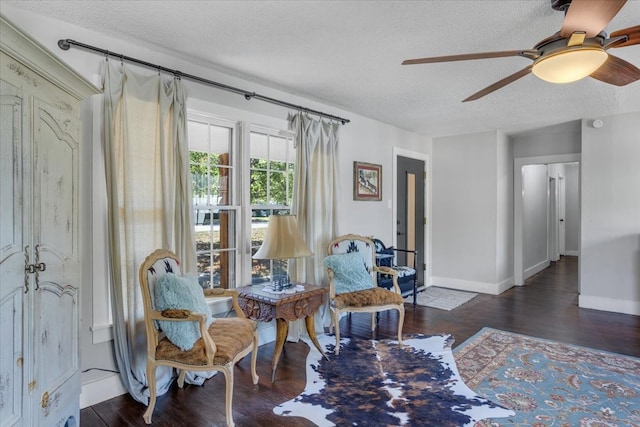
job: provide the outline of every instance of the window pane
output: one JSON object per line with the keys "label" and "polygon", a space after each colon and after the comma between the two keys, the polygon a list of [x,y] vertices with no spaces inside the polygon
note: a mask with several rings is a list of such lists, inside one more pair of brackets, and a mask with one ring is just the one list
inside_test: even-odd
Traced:
{"label": "window pane", "polygon": [[218,227],[214,227],[214,249],[234,249],[238,246],[237,242],[236,221],[236,212],[234,211],[220,209],[217,219]]}
{"label": "window pane", "polygon": [[198,278],[201,285],[206,287],[210,286],[228,288],[235,283],[235,270],[236,254],[238,245],[237,238],[237,223],[235,210],[214,209],[197,209],[196,236],[196,242],[198,273]]}
{"label": "window pane", "polygon": [[209,145],[208,132],[209,124],[190,120],[189,119],[187,128],[188,132],[189,143],[189,147],[191,150],[198,151],[205,153],[209,152]]}
{"label": "window pane", "polygon": [[219,167],[218,170],[219,178],[217,192],[218,197],[215,204],[220,205],[230,205],[232,199],[230,190],[232,187],[231,185],[232,177],[230,168],[226,167]]}
{"label": "window pane", "polygon": [[266,135],[261,133],[251,132],[250,137],[250,145],[249,150],[251,158],[256,158],[267,159],[268,149],[268,139]]}
{"label": "window pane", "polygon": [[270,169],[274,171],[285,171],[286,169],[287,163],[283,161],[276,161],[272,160],[270,163]]}
{"label": "window pane", "polygon": [[287,191],[287,175],[284,173],[271,171],[269,178],[269,191],[270,191],[268,203],[278,205],[285,205],[289,204],[288,196]]}
{"label": "window pane", "polygon": [[267,194],[267,172],[258,170],[252,170],[250,174],[250,203],[253,205],[265,205],[268,203]]}
{"label": "window pane", "polygon": [[213,155],[214,159],[213,164],[229,164],[230,159],[226,162],[219,159],[216,155],[225,155],[229,156],[231,149],[233,129],[226,127],[211,125],[210,128],[210,138],[211,144],[208,151]]}
{"label": "window pane", "polygon": [[228,289],[230,283],[236,283],[236,278],[235,269],[230,267],[236,265],[236,251],[223,251],[198,255],[198,280],[200,285],[204,288],[223,288]]}

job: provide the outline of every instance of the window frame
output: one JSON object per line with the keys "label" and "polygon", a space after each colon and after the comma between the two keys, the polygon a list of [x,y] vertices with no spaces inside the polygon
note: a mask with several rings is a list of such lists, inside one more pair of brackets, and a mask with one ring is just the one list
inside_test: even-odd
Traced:
{"label": "window frame", "polygon": [[[287,210],[293,214],[293,195],[291,201],[291,205],[271,205],[267,204],[259,205],[251,205],[250,183],[251,173],[250,155],[251,133],[257,133],[267,135],[267,137],[276,137],[290,139],[294,144],[294,155],[292,160],[294,164],[296,163],[295,146],[295,132],[285,129],[279,129],[274,127],[245,122],[244,125],[243,142],[242,146],[243,150],[243,155],[242,159],[243,163],[243,190],[244,226],[242,227],[246,234],[244,242],[246,246],[245,252],[248,262],[243,262],[243,275],[242,273],[243,284],[253,284],[252,268],[253,266],[252,257],[252,242],[251,238],[252,226],[252,213],[253,209],[264,209],[269,211],[278,210]],[[295,186],[295,171],[292,179],[291,186]],[[270,267],[270,271],[273,266],[272,261]]]}
{"label": "window frame", "polygon": [[[244,239],[242,227],[243,221],[243,209],[239,202],[241,199],[242,184],[239,179],[241,176],[242,160],[241,156],[242,122],[228,119],[212,114],[188,109],[187,114],[187,122],[195,122],[202,123],[212,126],[216,126],[231,129],[230,154],[232,161],[229,172],[231,183],[229,187],[230,197],[229,203],[225,205],[216,205],[210,204],[206,206],[212,209],[215,206],[221,206],[226,210],[234,212],[236,224],[236,244],[235,249],[227,249],[229,248],[215,250],[212,252],[235,252],[235,264],[233,267],[233,276],[236,280],[229,283],[229,289],[235,289],[242,278],[242,273],[243,243]],[[197,210],[195,202],[192,207],[194,212]],[[196,222],[194,217],[194,228]],[[191,146],[188,151],[191,152]],[[198,253],[196,249],[196,257]],[[213,227],[213,220],[211,224]]]}

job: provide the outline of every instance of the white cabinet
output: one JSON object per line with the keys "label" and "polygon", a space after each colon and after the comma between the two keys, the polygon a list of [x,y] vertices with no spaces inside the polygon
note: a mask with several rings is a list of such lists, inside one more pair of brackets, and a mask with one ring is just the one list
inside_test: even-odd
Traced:
{"label": "white cabinet", "polygon": [[80,245],[79,163],[81,146],[80,119],[80,103],[98,90],[0,16],[0,284],[0,426],[79,426],[80,365],[79,360],[79,299],[82,256]]}

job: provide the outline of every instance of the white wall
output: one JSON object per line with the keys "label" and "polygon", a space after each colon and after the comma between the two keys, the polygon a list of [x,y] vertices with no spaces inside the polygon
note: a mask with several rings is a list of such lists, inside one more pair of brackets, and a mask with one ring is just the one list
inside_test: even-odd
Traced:
{"label": "white wall", "polygon": [[[394,208],[392,195],[393,191],[393,165],[394,159],[393,150],[394,146],[410,151],[427,154],[431,154],[431,139],[365,118],[360,118],[341,128],[341,143],[339,147],[339,153],[341,188],[339,207],[339,213],[340,221],[338,227],[339,234],[353,233],[365,235],[374,235],[389,245],[394,241],[392,220]],[[378,164],[382,165],[383,174],[382,201],[353,201],[353,164],[354,160]]]}
{"label": "white wall", "polygon": [[432,233],[432,285],[497,294],[512,285],[502,280],[505,275],[511,275],[505,260],[498,260],[498,254],[505,259],[512,250],[506,225],[511,208],[510,196],[502,193],[511,187],[506,181],[511,180],[509,146],[507,139],[497,131],[438,138],[433,140],[432,205],[433,228]]}
{"label": "white wall", "polygon": [[565,179],[565,254],[575,256],[579,255],[580,243],[580,196],[579,192],[580,188],[579,164],[575,163],[568,163],[564,165],[563,175]]}
{"label": "white wall", "polygon": [[581,122],[579,121],[567,122],[510,136],[513,142],[513,155],[515,158],[524,157],[547,156],[554,155],[573,154],[581,152]]}
{"label": "white wall", "polygon": [[578,303],[583,307],[640,315],[640,112],[600,118],[605,124],[599,129],[591,127],[592,120],[582,120],[582,161],[581,165],[582,187],[581,257],[580,268],[581,292]]}
{"label": "white wall", "polygon": [[525,279],[549,266],[549,261],[547,249],[548,243],[548,176],[547,165],[526,165],[522,167],[523,185],[523,223],[524,237],[523,242],[524,246],[524,275]]}
{"label": "white wall", "polygon": [[497,205],[496,228],[497,241],[496,242],[496,281],[499,285],[501,289],[506,289],[513,284],[513,185],[514,181],[513,176],[513,149],[512,144],[508,136],[498,131],[497,138],[497,165],[496,169],[497,187]]}

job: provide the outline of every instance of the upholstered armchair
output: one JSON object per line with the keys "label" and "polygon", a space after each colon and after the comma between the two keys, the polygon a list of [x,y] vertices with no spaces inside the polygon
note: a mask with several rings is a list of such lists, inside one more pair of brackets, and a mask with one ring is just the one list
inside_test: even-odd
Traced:
{"label": "upholstered armchair", "polygon": [[[389,310],[398,310],[398,324],[397,335],[399,343],[402,344],[402,329],[404,321],[404,310],[403,299],[397,281],[397,272],[389,267],[378,267],[376,264],[374,243],[366,237],[353,234],[349,234],[335,239],[328,245],[328,256],[323,260],[329,276],[330,294],[331,328],[335,328],[336,344],[335,354],[339,354],[340,334],[340,318],[342,313],[361,312],[371,312],[371,330],[375,331],[378,312]],[[377,272],[383,272],[393,277],[391,290],[377,286]]]}
{"label": "upholstered armchair", "polygon": [[[258,345],[258,339],[255,322],[246,318],[237,302],[237,293],[231,290],[213,289],[203,291],[196,278],[181,275],[179,260],[175,254],[165,250],[156,250],[145,259],[139,270],[139,278],[142,291],[147,342],[147,377],[150,394],[149,406],[143,416],[146,423],[150,424],[156,400],[156,367],[161,366],[171,366],[178,371],[178,387],[183,388],[186,371],[219,371],[223,373],[226,381],[225,398],[226,426],[233,426],[232,402],[234,378],[234,365],[251,352],[251,372],[253,384],[257,384],[256,364]],[[221,318],[213,318],[205,297],[218,297],[231,298],[232,305],[237,317]]]}
{"label": "upholstered armchair", "polygon": [[[398,272],[397,280],[401,293],[405,297],[411,295],[413,296],[413,305],[416,306],[417,284],[417,275],[415,267],[417,264],[417,251],[392,247],[386,247],[382,241],[375,238],[370,239],[374,242],[376,253],[376,261],[378,266],[389,267]],[[384,273],[378,273],[378,285],[388,289],[392,288],[393,277]],[[407,261],[411,256],[413,259],[413,267],[402,265],[397,265],[396,261],[398,252],[407,254]]]}

